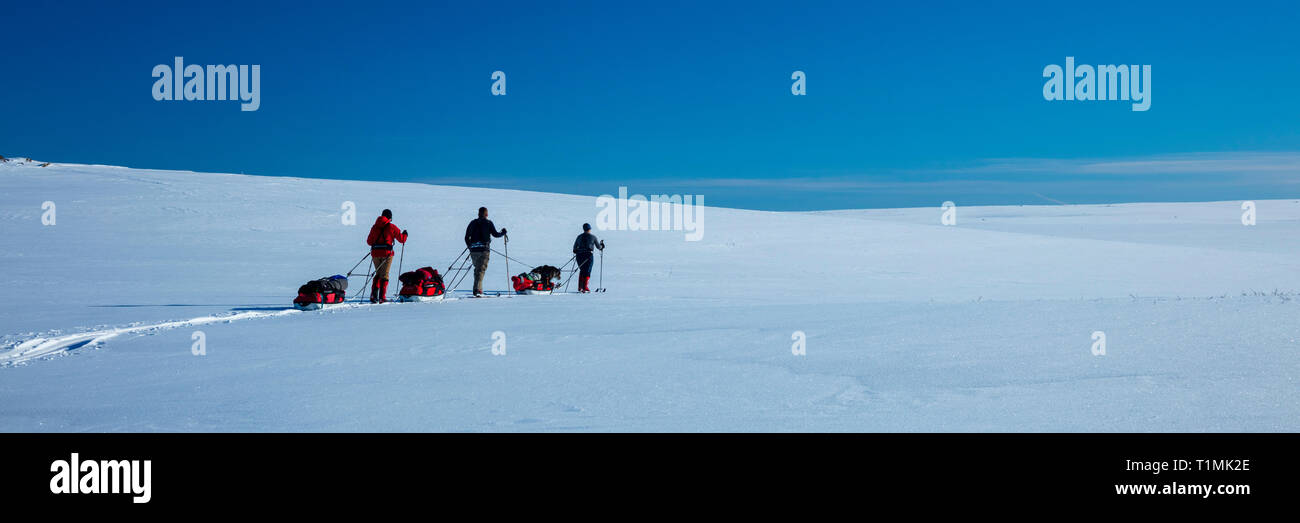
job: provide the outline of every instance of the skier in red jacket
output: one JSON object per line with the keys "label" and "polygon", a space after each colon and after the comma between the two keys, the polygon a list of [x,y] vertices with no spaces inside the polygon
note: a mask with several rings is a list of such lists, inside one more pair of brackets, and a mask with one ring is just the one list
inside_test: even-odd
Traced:
{"label": "skier in red jacket", "polygon": [[394,254],[394,241],[405,244],[408,237],[408,232],[399,228],[391,222],[392,218],[392,210],[385,209],[372,227],[367,238],[367,242],[371,248],[372,261],[375,267],[375,272],[370,301],[372,303],[382,303],[386,301],[386,291],[391,263],[391,259]]}

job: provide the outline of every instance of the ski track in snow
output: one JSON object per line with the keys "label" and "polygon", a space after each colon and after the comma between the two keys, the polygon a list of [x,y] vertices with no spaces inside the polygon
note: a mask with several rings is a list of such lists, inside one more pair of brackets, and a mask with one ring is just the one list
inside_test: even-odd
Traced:
{"label": "ski track in snow", "polygon": [[339,306],[313,311],[303,311],[292,308],[274,311],[249,311],[223,315],[212,315],[183,320],[161,322],[85,332],[59,336],[41,336],[9,343],[0,349],[0,367],[18,365],[42,358],[55,356],[88,346],[98,346],[113,338],[123,335],[142,333],[151,333],[179,328],[263,318],[269,318],[309,312],[336,312],[343,310],[372,306],[368,303],[346,303]]}
{"label": "ski track in snow", "polygon": [[178,328],[258,318],[266,318],[302,312],[295,309],[260,312],[253,311],[236,313],[224,316],[208,316],[189,319],[77,333],[68,335],[48,337],[42,336],[8,344],[0,352],[0,366],[8,366],[21,364],[38,359],[57,355],[88,346],[96,346],[118,336],[130,334],[153,332]]}
{"label": "ski track in snow", "polygon": [[[275,311],[249,311],[223,315],[212,315],[184,320],[170,321],[91,331],[86,331],[65,335],[46,335],[7,343],[0,347],[0,367],[19,365],[38,359],[57,356],[80,348],[101,345],[113,338],[123,335],[154,332],[217,323],[228,323],[242,320],[277,317],[301,313],[335,313],[345,310],[376,306],[375,304],[352,302],[333,307],[311,311],[303,311],[292,308]],[[409,302],[413,303],[444,303],[471,298],[448,296],[443,300],[430,302]],[[514,298],[519,295],[503,293],[499,295],[487,295],[492,298]],[[383,305],[402,304],[394,299]]]}

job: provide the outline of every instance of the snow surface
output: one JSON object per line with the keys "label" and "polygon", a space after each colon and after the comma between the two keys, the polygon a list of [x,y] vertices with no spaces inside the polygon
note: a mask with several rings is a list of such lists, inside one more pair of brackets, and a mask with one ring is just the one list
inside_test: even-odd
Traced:
{"label": "snow surface", "polygon": [[[348,306],[310,313],[291,310],[289,302],[305,280],[345,272],[365,254],[364,234],[381,208],[393,208],[397,224],[412,231],[403,266],[445,268],[462,248],[464,226],[481,204],[511,233],[510,256],[536,265],[565,263],[581,222],[596,222],[594,197],[412,184],[279,178],[12,161],[0,163],[0,269],[7,298],[0,305],[0,431],[1296,431],[1300,428],[1298,292],[1300,288],[1300,201],[1258,201],[1258,226],[1242,226],[1240,202],[959,208],[957,226],[943,227],[935,208],[786,213],[707,208],[702,242],[686,242],[682,231],[596,231],[609,245],[605,260],[607,293]],[[487,288],[507,288],[505,259],[493,256]],[[344,200],[359,208],[355,227],[339,223]],[[1106,332],[1107,355],[1092,355],[1092,331]],[[807,356],[791,354],[793,332],[806,332]],[[56,225],[41,225],[44,201],[56,203]],[[192,355],[193,332],[205,333],[207,355]],[[494,330],[506,334],[506,355],[492,355]]]}

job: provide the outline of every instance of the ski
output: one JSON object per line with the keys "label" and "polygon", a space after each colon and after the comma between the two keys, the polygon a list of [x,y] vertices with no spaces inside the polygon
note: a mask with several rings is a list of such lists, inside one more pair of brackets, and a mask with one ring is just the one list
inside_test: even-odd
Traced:
{"label": "ski", "polygon": [[502,291],[486,291],[480,295],[476,295],[470,294],[470,291],[455,291],[463,293],[459,298],[489,298],[506,297],[514,294],[512,293],[506,294]]}

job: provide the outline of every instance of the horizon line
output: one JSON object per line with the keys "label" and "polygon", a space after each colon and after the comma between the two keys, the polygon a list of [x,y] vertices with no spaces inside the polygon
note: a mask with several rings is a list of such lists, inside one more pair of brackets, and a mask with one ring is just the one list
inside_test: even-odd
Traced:
{"label": "horizon line", "polygon": [[[1042,174],[1045,182],[1059,181],[1062,176],[1097,175],[1101,179],[1117,180],[1126,177],[1174,176],[1188,178],[1222,177],[1219,182],[1267,175],[1266,181],[1284,186],[1300,185],[1300,151],[1243,151],[1182,153],[1095,159],[1063,158],[987,158],[961,167],[880,170],[855,176],[847,174],[761,178],[725,177],[676,180],[667,178],[635,178],[614,186],[631,188],[634,183],[709,188],[751,188],[807,192],[894,189],[930,187],[942,184],[970,186],[1010,186],[1020,182],[980,178],[997,174]],[[50,166],[122,168],[143,171],[236,175],[309,180],[391,183],[412,183],[421,185],[526,192],[595,198],[613,193],[591,194],[530,189],[503,185],[523,182],[520,178],[497,178],[502,185],[469,184],[466,177],[452,176],[385,180],[279,174],[203,171],[91,163],[72,163],[49,161]],[[1069,206],[1159,203],[1201,203],[1258,200],[1262,201],[1296,199],[1300,196],[1246,199],[1235,198],[1202,198],[1174,199],[1120,198],[1104,202],[1072,203],[1044,195],[1037,191],[1026,191],[1026,202],[958,205],[966,207]],[[811,212],[930,208],[926,205],[886,205],[775,210],[738,206],[705,205],[709,207],[765,212]],[[48,163],[25,156],[3,156],[9,161],[25,159],[35,163]],[[919,176],[929,178],[915,181],[899,180],[898,176]],[[890,176],[890,180],[862,179],[870,176]],[[1032,197],[1048,202],[1027,201]],[[660,192],[633,192],[646,195]],[[582,182],[597,183],[594,179]]]}

